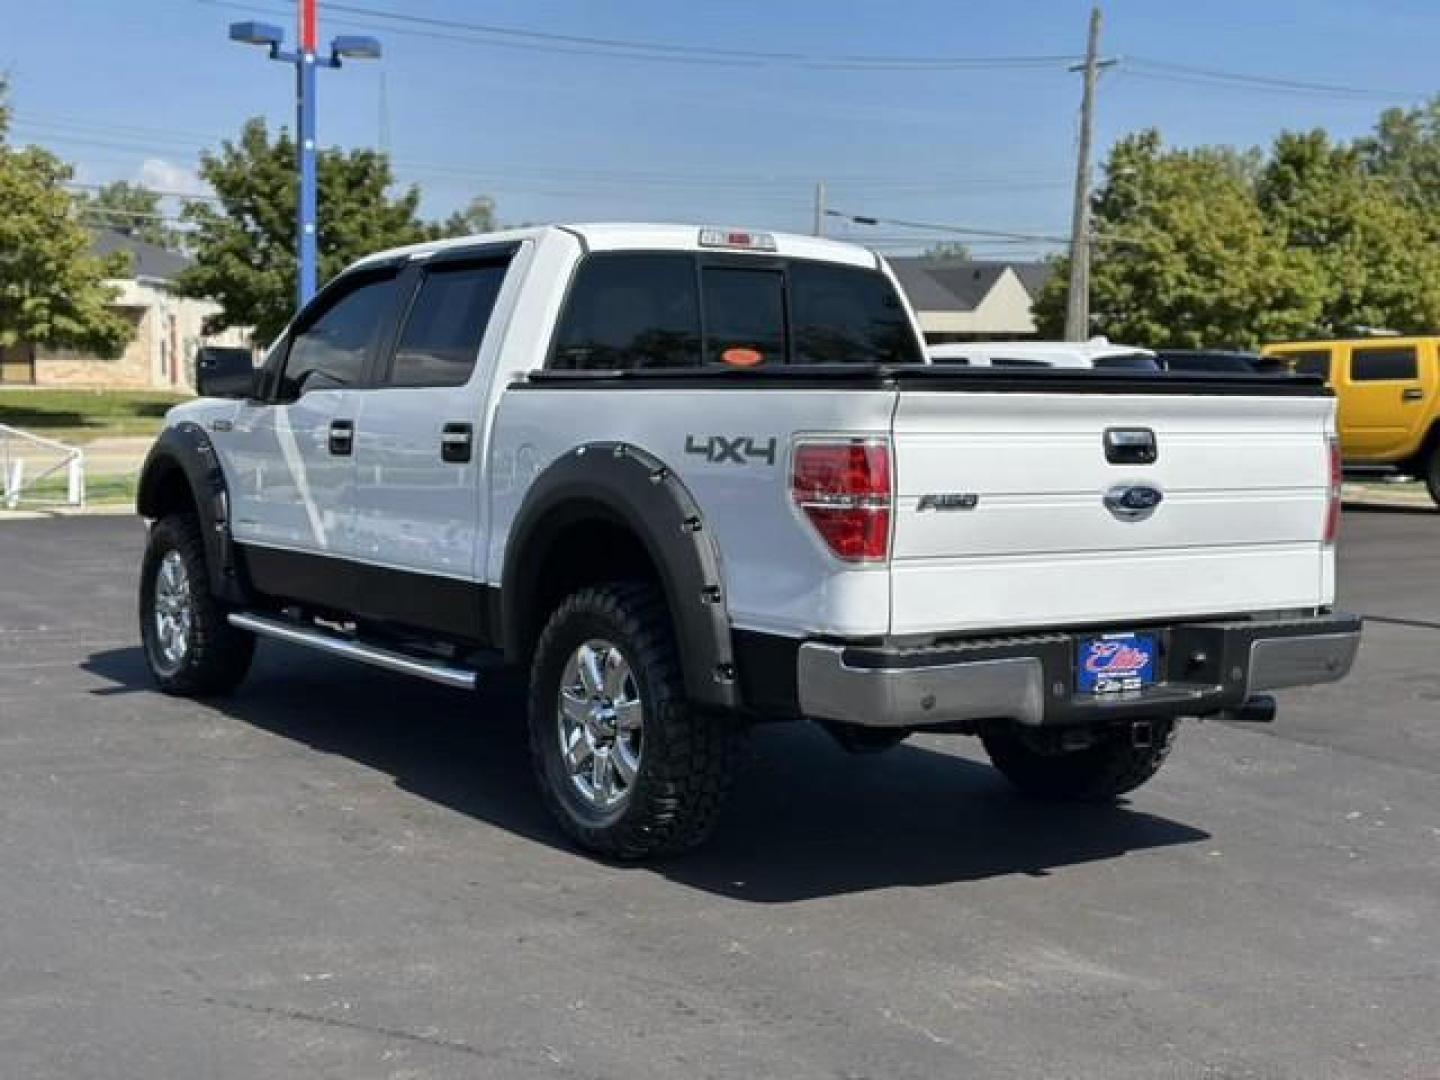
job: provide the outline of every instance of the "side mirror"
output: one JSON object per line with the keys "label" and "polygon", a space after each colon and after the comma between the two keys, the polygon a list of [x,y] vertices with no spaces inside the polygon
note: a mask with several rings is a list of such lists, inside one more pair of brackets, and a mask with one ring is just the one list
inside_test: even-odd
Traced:
{"label": "side mirror", "polygon": [[247,348],[227,347],[203,347],[198,350],[196,358],[196,389],[201,396],[236,399],[251,398],[255,392],[258,373],[254,365],[251,351]]}

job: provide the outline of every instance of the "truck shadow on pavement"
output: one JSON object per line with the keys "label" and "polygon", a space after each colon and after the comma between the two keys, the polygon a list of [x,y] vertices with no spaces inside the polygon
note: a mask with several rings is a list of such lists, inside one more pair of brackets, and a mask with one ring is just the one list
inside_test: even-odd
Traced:
{"label": "truck shadow on pavement", "polygon": [[[962,738],[912,740],[879,756],[849,756],[812,724],[778,724],[756,728],[726,815],[707,846],[677,859],[628,867],[711,893],[758,903],[783,903],[890,887],[939,885],[1020,874],[1039,877],[1068,866],[1208,839],[1201,830],[1127,806],[1040,806],[1017,797],[987,764],[960,755],[979,755],[978,741]],[[515,685],[469,695],[269,643],[262,646],[250,678],[234,696],[197,705],[322,752],[340,755],[391,776],[398,788],[483,822],[560,850],[572,850],[535,794],[526,744],[523,697]],[[138,647],[92,654],[82,667],[112,683],[93,694],[154,693]]]}

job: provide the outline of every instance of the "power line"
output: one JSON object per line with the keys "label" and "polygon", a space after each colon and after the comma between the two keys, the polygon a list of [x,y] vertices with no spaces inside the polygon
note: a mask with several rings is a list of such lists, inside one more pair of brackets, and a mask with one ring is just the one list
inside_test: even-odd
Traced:
{"label": "power line", "polygon": [[1194,66],[1166,60],[1128,55],[1123,59],[1123,69],[1132,76],[1191,85],[1229,87],[1259,91],[1337,98],[1398,99],[1424,97],[1420,92],[1325,83]]}
{"label": "power line", "polygon": [[[1061,54],[974,56],[952,55],[911,56],[876,54],[831,54],[810,52],[739,49],[688,43],[647,41],[561,33],[519,27],[421,15],[352,3],[327,2],[327,11],[379,21],[390,31],[454,41],[458,31],[471,43],[600,56],[618,59],[748,66],[775,65],[828,68],[873,68],[877,70],[941,70],[1058,67],[1075,60],[1074,56]],[[240,4],[233,0],[198,0],[213,6],[254,10],[255,4]],[[289,12],[288,4],[277,9]]]}
{"label": "power line", "polygon": [[1070,240],[1063,236],[989,229],[949,224],[926,223],[899,219],[854,215],[836,209],[826,209],[827,216],[842,218],[856,224],[867,225],[884,225],[964,236],[987,237],[1017,241],[1068,244]]}
{"label": "power line", "polygon": [[[132,188],[138,188],[154,195],[189,200],[219,203],[223,201],[218,196],[152,188],[141,184],[130,184]],[[65,188],[87,191],[103,191],[110,185],[71,181],[64,184]]]}
{"label": "power line", "polygon": [[[794,194],[789,197],[802,200],[813,182],[805,177],[752,176],[721,173],[660,173],[644,170],[614,170],[509,164],[482,167],[400,158],[391,160],[397,170],[426,177],[449,177],[486,182],[505,179],[516,185],[528,182],[527,177],[581,181],[593,187],[731,189],[751,189]],[[28,114],[15,117],[15,128],[33,132],[47,141],[133,151],[158,156],[182,153],[195,155],[208,147],[170,136],[160,129],[132,127],[128,130],[145,133],[104,138],[105,124],[35,119]],[[875,174],[855,174],[832,177],[833,186],[850,192],[949,193],[957,189],[994,190],[1048,189],[1063,186],[1061,181],[1036,179],[1043,174],[1027,173],[985,176],[927,173],[924,180],[906,180]],[[151,145],[150,137],[162,142],[173,137],[173,145]]]}

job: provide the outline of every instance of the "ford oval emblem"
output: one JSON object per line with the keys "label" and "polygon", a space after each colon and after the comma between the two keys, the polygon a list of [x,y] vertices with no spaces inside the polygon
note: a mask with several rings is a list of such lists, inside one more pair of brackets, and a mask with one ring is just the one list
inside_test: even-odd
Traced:
{"label": "ford oval emblem", "polygon": [[1129,522],[1144,520],[1152,516],[1163,500],[1163,493],[1156,487],[1146,484],[1126,484],[1115,486],[1105,493],[1103,501],[1105,506],[1117,519]]}

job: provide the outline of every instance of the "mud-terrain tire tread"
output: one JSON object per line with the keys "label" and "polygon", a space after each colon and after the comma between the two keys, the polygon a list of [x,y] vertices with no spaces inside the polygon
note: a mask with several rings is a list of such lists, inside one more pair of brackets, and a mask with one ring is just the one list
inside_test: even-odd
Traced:
{"label": "mud-terrain tire tread", "polygon": [[[254,655],[255,636],[228,624],[227,609],[210,591],[204,543],[198,518],[191,514],[175,514],[160,519],[151,527],[142,564],[139,594],[139,619],[147,666],[160,689],[167,694],[191,697],[221,696],[232,692],[246,677]],[[173,549],[180,551],[189,579],[193,610],[190,646],[184,664],[172,674],[163,673],[151,659],[154,644],[151,612],[156,570],[165,553]]]}
{"label": "mud-terrain tire tread", "polygon": [[[528,709],[531,756],[544,801],[567,835],[583,848],[622,861],[678,854],[701,843],[712,831],[728,795],[744,741],[743,727],[736,718],[697,709],[686,698],[678,651],[667,606],[659,588],[647,582],[615,582],[586,587],[567,597],[549,617],[534,652]],[[640,687],[644,711],[644,740],[640,772],[623,813],[612,822],[591,821],[566,799],[568,778],[560,772],[555,710],[560,674],[571,650],[590,633],[606,632],[625,653]]]}

